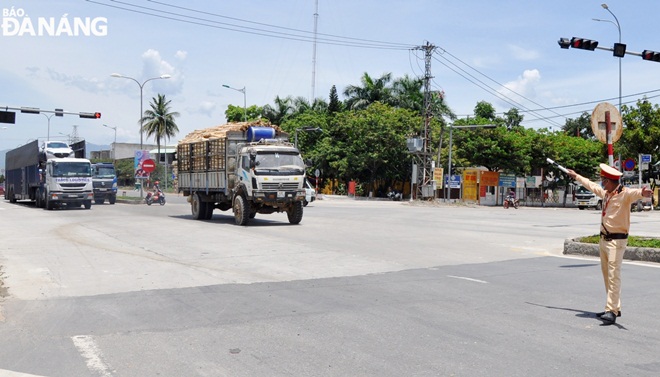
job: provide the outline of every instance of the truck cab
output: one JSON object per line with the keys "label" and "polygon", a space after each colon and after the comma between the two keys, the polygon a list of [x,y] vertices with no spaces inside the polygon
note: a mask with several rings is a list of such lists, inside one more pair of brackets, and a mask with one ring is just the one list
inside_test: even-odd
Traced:
{"label": "truck cab", "polygon": [[117,178],[114,164],[109,162],[92,163],[92,179],[95,204],[103,204],[107,199],[110,204],[115,204],[117,192]]}
{"label": "truck cab", "polygon": [[586,208],[593,208],[597,210],[602,210],[602,199],[598,197],[593,193],[583,186],[579,185],[576,189],[576,193],[575,195],[578,207],[580,210],[584,210]]}
{"label": "truck cab", "polygon": [[68,207],[78,207],[82,205],[87,209],[91,208],[93,195],[92,190],[92,183],[91,164],[89,160],[77,158],[56,158],[47,160],[45,167],[45,171],[41,172],[43,184],[38,189],[36,200],[38,207],[44,207],[49,210],[51,210],[64,204]]}

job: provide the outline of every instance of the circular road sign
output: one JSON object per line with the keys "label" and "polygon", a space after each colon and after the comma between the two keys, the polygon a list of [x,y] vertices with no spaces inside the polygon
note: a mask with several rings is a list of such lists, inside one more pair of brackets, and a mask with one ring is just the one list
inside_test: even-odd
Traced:
{"label": "circular road sign", "polygon": [[142,168],[145,172],[150,173],[154,171],[156,167],[155,161],[152,159],[148,159],[142,162]]}
{"label": "circular road sign", "polygon": [[603,143],[607,143],[607,137],[605,117],[605,113],[609,110],[612,138],[612,143],[616,142],[622,134],[623,129],[621,116],[618,110],[611,103],[604,102],[597,105],[593,111],[591,118],[591,125],[595,136]]}
{"label": "circular road sign", "polygon": [[633,171],[636,165],[635,160],[631,158],[627,158],[629,159],[624,160],[623,168],[627,171]]}

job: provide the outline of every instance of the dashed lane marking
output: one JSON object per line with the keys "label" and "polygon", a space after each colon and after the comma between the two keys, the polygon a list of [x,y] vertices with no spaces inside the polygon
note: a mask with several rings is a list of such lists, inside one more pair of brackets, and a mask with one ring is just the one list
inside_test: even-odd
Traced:
{"label": "dashed lane marking", "polygon": [[89,370],[96,373],[101,376],[106,377],[113,377],[108,366],[103,360],[102,353],[94,340],[91,336],[83,335],[78,335],[71,338],[75,346],[78,350],[82,357],[86,360],[86,364]]}

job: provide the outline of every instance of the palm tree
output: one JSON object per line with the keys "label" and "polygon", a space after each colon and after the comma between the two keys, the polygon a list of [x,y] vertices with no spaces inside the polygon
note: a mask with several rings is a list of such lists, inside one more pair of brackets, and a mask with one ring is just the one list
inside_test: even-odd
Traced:
{"label": "palm tree", "polygon": [[421,78],[412,78],[407,75],[394,81],[392,87],[392,91],[395,102],[398,107],[412,110],[419,114],[423,113],[424,102],[423,81]]}
{"label": "palm tree", "polygon": [[392,90],[388,85],[392,79],[392,74],[390,73],[383,74],[380,78],[374,79],[365,72],[361,80],[362,86],[357,86],[349,85],[344,91],[344,96],[347,97],[346,102],[347,108],[352,109],[363,109],[367,107],[371,104],[378,101],[382,103],[391,105],[393,101]]}
{"label": "palm tree", "polygon": [[326,112],[328,108],[328,103],[321,98],[315,98],[312,104],[304,97],[300,96],[293,99],[292,110],[292,115],[297,115],[302,114],[308,111],[321,112]]}
{"label": "palm tree", "polygon": [[266,104],[263,108],[264,117],[268,119],[272,124],[279,125],[291,115],[294,109],[291,96],[283,98],[276,96],[275,100],[274,98],[275,107]]}
{"label": "palm tree", "polygon": [[158,152],[158,161],[160,161],[161,139],[165,139],[168,140],[179,132],[179,130],[174,118],[181,115],[177,112],[171,112],[170,106],[171,100],[166,100],[165,95],[158,94],[158,96],[153,98],[151,104],[150,102],[151,109],[145,110],[140,122],[143,126],[142,132],[146,133],[147,137],[154,136],[157,144]]}

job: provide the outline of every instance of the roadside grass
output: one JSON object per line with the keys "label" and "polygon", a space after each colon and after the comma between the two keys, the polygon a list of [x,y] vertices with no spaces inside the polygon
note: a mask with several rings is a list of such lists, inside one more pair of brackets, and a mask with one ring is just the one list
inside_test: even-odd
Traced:
{"label": "roadside grass", "polygon": [[[627,246],[632,247],[658,248],[660,248],[660,238],[656,238],[633,236],[629,236]],[[588,236],[578,239],[579,242],[594,244],[598,244],[600,239],[600,235],[591,235],[593,236]]]}

